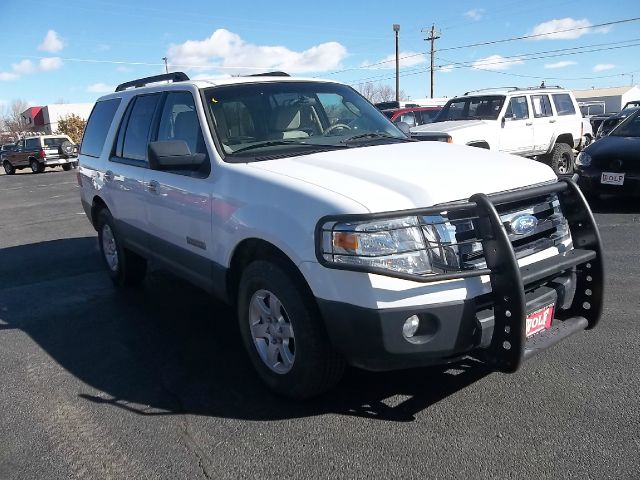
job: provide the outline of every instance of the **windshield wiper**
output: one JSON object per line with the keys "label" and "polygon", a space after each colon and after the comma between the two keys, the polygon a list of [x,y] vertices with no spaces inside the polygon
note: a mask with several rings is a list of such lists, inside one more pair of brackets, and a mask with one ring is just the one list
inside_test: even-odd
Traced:
{"label": "windshield wiper", "polygon": [[387,134],[383,134],[374,132],[366,132],[368,133],[358,134],[350,137],[346,139],[340,141],[340,143],[345,144],[360,140],[375,139],[387,139],[401,141],[412,141],[408,138],[395,137]]}
{"label": "windshield wiper", "polygon": [[316,144],[305,142],[301,142],[293,140],[268,140],[270,141],[265,141],[246,146],[234,151],[232,155],[242,152],[264,147],[278,146],[289,145],[299,146],[307,148],[321,149],[344,148],[344,145],[338,145]]}

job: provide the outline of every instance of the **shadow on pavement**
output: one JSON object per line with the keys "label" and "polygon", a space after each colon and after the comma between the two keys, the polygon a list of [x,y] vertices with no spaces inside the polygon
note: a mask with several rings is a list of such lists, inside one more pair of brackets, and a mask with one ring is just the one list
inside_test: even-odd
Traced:
{"label": "shadow on pavement", "polygon": [[88,401],[147,415],[191,414],[255,420],[274,420],[334,413],[394,421],[411,421],[417,413],[489,374],[478,361],[469,360],[445,367],[376,373],[350,369],[344,380],[336,389],[322,397],[308,402],[295,402],[275,396],[266,389],[255,374],[243,350],[235,316],[231,308],[212,299],[208,295],[167,273],[157,272],[150,275],[141,289],[116,291],[102,270],[94,236],[0,249],[0,330],[19,329],[25,332],[58,364],[87,385],[77,394]]}
{"label": "shadow on pavement", "polygon": [[598,198],[589,199],[589,203],[594,213],[610,214],[611,213],[623,213],[627,214],[632,213],[640,213],[640,201],[638,197],[626,196],[612,196],[602,196]]}

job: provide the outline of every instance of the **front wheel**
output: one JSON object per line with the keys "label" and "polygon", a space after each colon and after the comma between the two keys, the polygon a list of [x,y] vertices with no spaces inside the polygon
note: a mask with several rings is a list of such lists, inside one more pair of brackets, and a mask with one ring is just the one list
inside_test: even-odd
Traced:
{"label": "front wheel", "polygon": [[242,273],[238,296],[238,319],[243,342],[253,365],[261,379],[278,394],[297,399],[309,398],[321,394],[336,385],[341,378],[345,367],[344,359],[332,348],[312,297],[302,288],[291,273],[277,262],[260,260],[252,263]]}
{"label": "front wheel", "polygon": [[144,258],[126,249],[122,244],[122,240],[118,232],[113,218],[110,212],[105,208],[98,213],[98,235],[99,245],[103,261],[111,279],[116,286],[136,286],[142,283],[146,274],[147,262]]}

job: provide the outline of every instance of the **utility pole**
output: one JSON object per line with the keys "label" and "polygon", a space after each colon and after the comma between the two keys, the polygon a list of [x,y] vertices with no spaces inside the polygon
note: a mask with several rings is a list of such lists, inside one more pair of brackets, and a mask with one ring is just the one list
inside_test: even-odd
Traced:
{"label": "utility pole", "polygon": [[429,33],[429,36],[424,41],[430,41],[430,97],[433,98],[434,96],[434,58],[435,50],[434,48],[435,44],[435,40],[440,39],[439,32],[436,32],[434,23],[430,29],[425,31],[424,29],[421,31]]}
{"label": "utility pole", "polygon": [[396,72],[396,102],[400,101],[399,75],[399,38],[400,24],[393,24],[393,30],[395,33],[395,50]]}
{"label": "utility pole", "polygon": [[168,61],[167,57],[162,57],[163,62],[164,61],[165,67],[165,71],[168,75],[168,66],[167,61]]}

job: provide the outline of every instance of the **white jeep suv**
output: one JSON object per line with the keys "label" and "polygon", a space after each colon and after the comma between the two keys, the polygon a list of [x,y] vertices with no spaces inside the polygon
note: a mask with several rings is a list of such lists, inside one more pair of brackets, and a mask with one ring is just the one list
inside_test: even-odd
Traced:
{"label": "white jeep suv", "polygon": [[347,363],[366,369],[381,370],[448,363],[472,354],[500,371],[514,372],[523,360],[567,336],[597,324],[602,310],[603,270],[598,230],[581,193],[570,179],[559,181],[549,167],[526,159],[482,149],[412,141],[353,89],[337,82],[293,78],[280,74],[191,82],[184,74],[176,73],[132,81],[98,100],[88,121],[81,147],[78,177],[83,207],[97,231],[105,268],[118,287],[142,283],[148,263],[171,271],[235,306],[246,350],[260,377],[275,391],[298,399],[316,395],[335,385]]}
{"label": "white jeep suv", "polygon": [[569,174],[573,172],[574,160],[573,149],[581,147],[584,135],[581,112],[572,92],[559,87],[525,88],[512,88],[504,89],[489,89],[467,93],[449,100],[433,123],[418,126],[411,129],[411,137],[420,140],[437,140],[495,150],[535,158],[551,166],[557,174]]}

